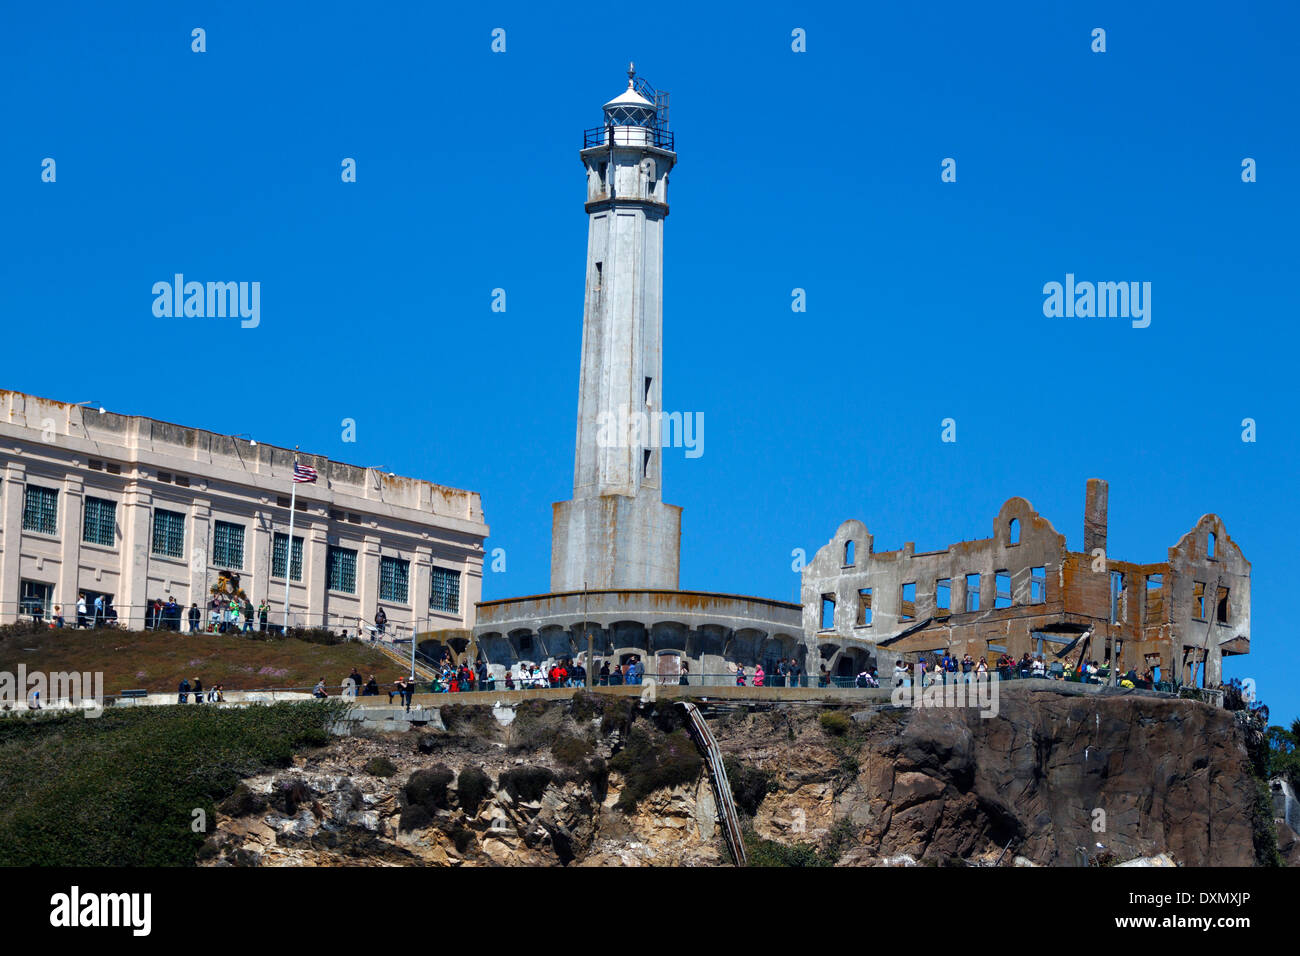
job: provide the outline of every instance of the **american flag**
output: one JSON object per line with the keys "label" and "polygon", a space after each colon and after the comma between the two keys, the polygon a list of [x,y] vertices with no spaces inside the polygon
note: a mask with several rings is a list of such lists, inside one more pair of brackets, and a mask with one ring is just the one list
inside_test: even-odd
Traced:
{"label": "american flag", "polygon": [[298,483],[312,483],[316,482],[318,476],[316,470],[308,466],[294,462],[293,482]]}

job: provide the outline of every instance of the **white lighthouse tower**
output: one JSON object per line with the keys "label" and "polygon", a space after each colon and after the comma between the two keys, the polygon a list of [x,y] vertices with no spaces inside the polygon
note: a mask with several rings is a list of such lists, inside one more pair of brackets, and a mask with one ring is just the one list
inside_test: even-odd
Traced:
{"label": "white lighthouse tower", "polygon": [[655,430],[641,426],[656,421],[662,394],[662,298],[664,221],[668,214],[667,180],[676,158],[667,121],[667,97],[637,79],[630,65],[627,89],[604,105],[604,125],[586,132],[580,156],[586,169],[589,228],[573,499],[553,505],[552,592],[621,588],[678,589],[681,508],[662,503],[662,463]]}

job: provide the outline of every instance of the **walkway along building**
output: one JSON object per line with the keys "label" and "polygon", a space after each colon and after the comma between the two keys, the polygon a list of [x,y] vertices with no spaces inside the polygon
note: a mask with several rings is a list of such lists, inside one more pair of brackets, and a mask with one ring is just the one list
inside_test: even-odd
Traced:
{"label": "walkway along building", "polygon": [[78,592],[110,599],[122,625],[141,626],[146,602],[171,596],[186,609],[193,602],[203,607],[220,571],[235,571],[254,606],[268,599],[272,625],[283,622],[286,566],[290,577],[291,625],[356,630],[359,620],[370,621],[381,604],[396,631],[472,628],[481,586],[484,540],[488,533],[478,494],[303,454],[298,459],[318,471],[318,482],[298,485],[292,547],[288,535],[293,451],[241,438],[0,390],[0,622],[13,622],[21,612],[61,605],[68,623],[74,622]]}
{"label": "walkway along building", "polygon": [[1250,652],[1250,566],[1216,514],[1205,514],[1168,552],[1165,561],[1142,563],[1115,560],[1107,554],[1107,482],[1092,478],[1086,488],[1083,553],[1067,551],[1065,538],[1023,498],[1010,498],[997,513],[991,538],[960,542],[940,551],[916,553],[911,542],[900,551],[874,552],[873,537],[861,521],[847,520],[802,572],[803,627],[832,673],[845,676],[871,665],[888,678],[898,657],[914,661],[919,653],[946,652],[994,661],[1005,651],[1018,659],[1025,653],[1044,655],[1045,660],[1118,660],[1120,671],[1154,669],[1159,678],[1216,687],[1222,679],[1222,657]]}
{"label": "walkway along building", "polygon": [[478,650],[498,675],[519,662],[539,663],[586,652],[589,635],[598,660],[642,657],[648,674],[675,679],[679,662],[687,661],[693,673],[726,674],[725,662],[748,664],[804,656],[801,610],[797,604],[750,597],[678,590],[681,509],[662,501],[662,448],[643,440],[600,441],[601,423],[662,409],[662,304],[664,224],[668,215],[667,186],[678,157],[667,120],[667,95],[654,90],[629,71],[628,88],[604,106],[604,125],[586,132],[580,156],[586,172],[586,211],[589,222],[573,499],[553,505],[551,593],[480,603],[475,633]]}

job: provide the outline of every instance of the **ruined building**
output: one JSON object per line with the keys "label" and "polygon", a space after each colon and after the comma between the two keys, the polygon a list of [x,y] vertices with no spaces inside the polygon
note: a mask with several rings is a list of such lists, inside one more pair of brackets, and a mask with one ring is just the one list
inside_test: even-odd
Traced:
{"label": "ruined building", "polygon": [[1004,650],[1019,659],[1024,653],[1043,654],[1046,661],[1117,660],[1121,671],[1153,669],[1159,679],[1215,686],[1222,680],[1222,655],[1248,654],[1250,637],[1250,566],[1216,514],[1205,514],[1157,563],[1118,561],[1107,554],[1107,483],[1094,478],[1087,483],[1083,552],[1067,551],[1065,538],[1023,498],[1013,497],[1000,507],[990,538],[956,543],[943,550],[917,553],[909,541],[901,551],[875,552],[871,533],[860,520],[845,521],[802,573],[803,628],[831,673],[847,675],[871,665],[887,676],[899,657],[912,661],[921,653],[949,651],[994,662]]}

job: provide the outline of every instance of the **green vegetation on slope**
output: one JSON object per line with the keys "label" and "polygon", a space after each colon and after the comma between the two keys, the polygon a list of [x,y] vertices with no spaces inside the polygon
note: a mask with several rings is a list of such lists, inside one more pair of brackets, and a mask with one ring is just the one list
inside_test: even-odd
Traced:
{"label": "green vegetation on slope", "polygon": [[329,742],[329,725],[341,715],[343,704],[338,700],[237,708],[163,706],[105,712],[98,720],[77,716],[16,716],[0,721],[0,866],[192,865],[206,834],[194,831],[195,810],[201,810],[209,832],[215,824],[215,804],[234,793],[239,779],[289,764],[296,750]]}
{"label": "green vegetation on slope", "polygon": [[[330,646],[311,639],[269,637],[259,634],[191,634],[166,631],[91,630],[32,628],[29,624],[0,627],[0,670],[16,674],[20,663],[30,672],[103,672],[105,696],[115,696],[125,689],[145,689],[155,692],[175,692],[181,679],[198,676],[206,688],[222,682],[227,690],[270,688],[311,688],[322,675],[334,695],[355,665],[364,677],[375,674],[382,687],[407,673],[398,663],[364,643],[355,641]],[[307,638],[314,638],[314,632],[303,632]]]}

